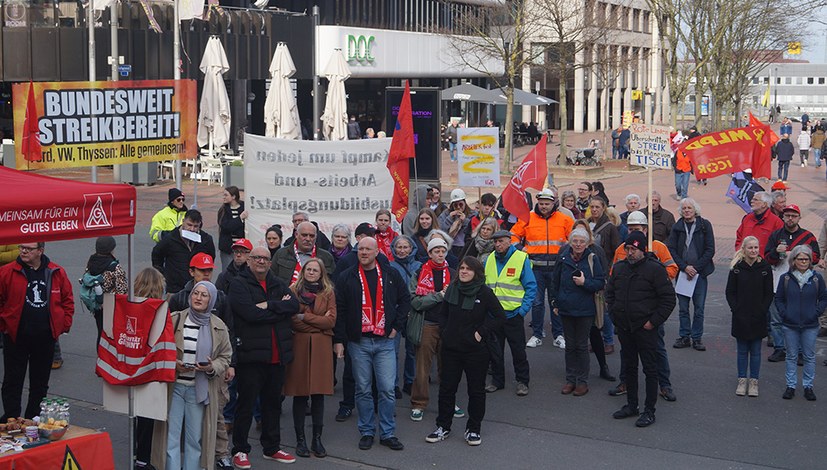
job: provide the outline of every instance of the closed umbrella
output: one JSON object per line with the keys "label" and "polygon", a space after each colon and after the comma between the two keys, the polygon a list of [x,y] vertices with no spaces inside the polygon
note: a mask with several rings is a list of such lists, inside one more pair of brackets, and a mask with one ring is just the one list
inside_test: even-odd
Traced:
{"label": "closed umbrella", "polygon": [[335,49],[333,54],[324,70],[324,74],[329,82],[324,112],[321,117],[323,134],[326,140],[347,140],[347,115],[346,94],[344,82],[350,77],[351,73],[341,49]]}
{"label": "closed umbrella", "polygon": [[[209,145],[210,157],[214,157],[214,147],[228,145],[231,131],[231,107],[223,76],[229,69],[228,62],[225,51],[218,37],[214,36],[209,39],[199,68],[205,76],[198,123],[197,142],[200,147]],[[197,205],[197,178],[195,183],[194,200]]]}
{"label": "closed umbrella", "polygon": [[297,106],[289,78],[296,73],[296,68],[286,44],[281,41],[277,47],[270,65],[271,82],[264,108],[264,118],[266,126],[265,135],[269,137],[275,137],[285,139],[301,139],[301,130]]}

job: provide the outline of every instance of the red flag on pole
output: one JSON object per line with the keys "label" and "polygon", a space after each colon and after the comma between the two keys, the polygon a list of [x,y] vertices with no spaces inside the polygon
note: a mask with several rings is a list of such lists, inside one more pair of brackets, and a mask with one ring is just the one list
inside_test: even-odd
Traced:
{"label": "red flag on pole", "polygon": [[21,151],[27,161],[41,161],[42,157],[41,148],[39,138],[38,119],[33,82],[30,82],[21,144]]}
{"label": "red flag on pole", "polygon": [[547,136],[544,134],[536,146],[526,156],[515,172],[512,178],[502,194],[503,205],[509,212],[521,220],[528,221],[531,209],[528,205],[525,195],[525,189],[530,188],[541,190],[546,180],[548,171],[546,157]]}
{"label": "red flag on pole", "polygon": [[409,83],[406,80],[404,93],[399,107],[388,158],[387,167],[394,182],[394,192],[392,198],[392,212],[398,221],[402,220],[408,211],[410,179],[410,168],[409,159],[415,158],[415,146]]}
{"label": "red flag on pole", "polygon": [[764,146],[760,147],[758,152],[753,155],[753,164],[752,169],[754,178],[759,178],[763,177],[771,179],[772,146],[780,140],[779,136],[766,124],[762,122],[749,111],[749,126],[761,128],[765,134],[769,139],[769,146]]}

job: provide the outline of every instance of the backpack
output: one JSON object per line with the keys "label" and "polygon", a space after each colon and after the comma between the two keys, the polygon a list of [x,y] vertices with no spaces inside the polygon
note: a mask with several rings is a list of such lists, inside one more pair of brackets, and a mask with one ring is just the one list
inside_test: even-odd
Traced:
{"label": "backpack", "polygon": [[[102,310],[103,296],[102,288],[98,294],[95,289],[103,284],[103,273],[96,275],[91,275],[88,271],[83,274],[82,279],[79,279],[80,287],[80,299],[82,303],[89,311],[91,313]],[[110,270],[118,264],[116,260],[112,262],[107,270]]]}

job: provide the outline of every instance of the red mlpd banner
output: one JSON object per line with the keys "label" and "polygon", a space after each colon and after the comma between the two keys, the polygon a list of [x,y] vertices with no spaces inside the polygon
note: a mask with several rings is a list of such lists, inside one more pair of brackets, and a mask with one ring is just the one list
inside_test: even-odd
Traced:
{"label": "red mlpd banner", "polygon": [[[768,158],[769,152],[764,152],[765,148],[771,148],[771,132],[767,132],[767,127],[742,127],[703,135],[687,141],[679,147],[679,151],[683,151],[692,162],[694,175],[699,179],[707,179],[722,175],[728,175],[749,168],[755,169],[769,168],[763,160]],[[754,173],[755,177],[770,176]]]}
{"label": "red mlpd banner", "polygon": [[136,191],[134,187],[124,184],[98,184],[74,181],[28,173],[0,166],[0,182],[6,195],[0,202],[0,244],[12,244],[96,237],[106,235],[121,235],[133,233],[136,219]]}

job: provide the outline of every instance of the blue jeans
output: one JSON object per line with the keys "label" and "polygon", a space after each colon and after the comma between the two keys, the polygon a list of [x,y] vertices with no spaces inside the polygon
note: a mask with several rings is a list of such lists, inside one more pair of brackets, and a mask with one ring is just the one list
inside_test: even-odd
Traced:
{"label": "blue jeans", "polygon": [[786,181],[788,176],[788,172],[790,164],[790,161],[779,161],[778,164],[778,179],[780,179]]}
{"label": "blue jeans", "polygon": [[[406,339],[405,340],[404,360],[403,377],[403,384],[412,384],[415,377],[415,354],[416,352],[415,345]],[[398,335],[394,338],[395,344],[394,343],[396,357],[398,362],[402,338],[405,335],[397,334]],[[394,385],[395,388],[399,388],[399,376],[398,372],[395,376]]]}
{"label": "blue jeans", "polygon": [[692,320],[690,322],[689,309],[690,296],[677,295],[679,307],[679,333],[681,337],[690,337],[694,340],[701,340],[703,333],[704,311],[705,300],[707,293],[707,279],[704,277],[699,277],[696,284],[695,289],[691,298],[693,304],[694,312]]}
{"label": "blue jeans", "polygon": [[614,345],[614,337],[615,335],[614,330],[614,326],[610,316],[608,310],[604,310],[604,322],[602,330],[601,329],[604,345],[608,346],[610,345]]}
{"label": "blue jeans", "polygon": [[358,430],[362,436],[371,436],[375,435],[376,412],[372,393],[373,378],[375,374],[378,399],[378,415],[381,440],[395,436],[395,409],[394,378],[396,374],[397,365],[394,347],[394,339],[375,337],[362,337],[359,342],[348,342],[347,351],[351,358],[354,378],[356,384],[355,399],[358,412]]}
{"label": "blue jeans", "polygon": [[[542,338],[544,329],[544,320],[546,309],[546,303],[551,301],[550,294],[548,286],[551,282],[553,270],[545,270],[535,269],[533,270],[537,283],[537,293],[533,303],[530,324],[534,336],[538,338]],[[563,334],[563,329],[562,322],[559,316],[550,314],[552,337],[555,338]]]}
{"label": "blue jeans", "polygon": [[752,340],[745,340],[737,339],[737,358],[738,378],[747,378],[747,367],[749,364],[749,378],[758,379],[760,371],[762,338]]}
{"label": "blue jeans", "polygon": [[819,148],[813,148],[815,163],[817,168],[821,167],[821,149]]}
{"label": "blue jeans", "polygon": [[455,143],[449,142],[449,153],[451,161],[456,161],[457,159],[457,144]]}
{"label": "blue jeans", "polygon": [[770,336],[772,337],[774,345],[774,350],[785,350],[785,340],[781,321],[774,301],[770,305],[769,312]]}
{"label": "blue jeans", "polygon": [[804,388],[812,387],[815,374],[815,345],[818,331],[818,327],[802,329],[782,326],[787,346],[786,353],[786,386],[792,388],[796,388],[797,382],[797,359],[799,351],[803,357],[803,371],[802,384]]}
{"label": "blue jeans", "polygon": [[182,469],[181,448],[181,435],[183,429],[184,437],[183,470],[200,470],[202,425],[205,409],[205,405],[197,403],[196,397],[195,386],[190,386],[174,383],[173,392],[168,415],[168,427],[166,469]]}
{"label": "blue jeans", "polygon": [[684,198],[688,197],[688,189],[690,178],[690,172],[685,172],[683,173],[675,173],[675,183],[676,193],[679,198]]}

